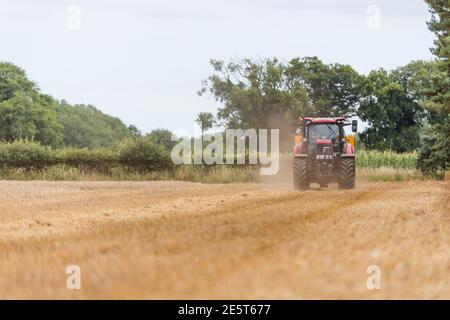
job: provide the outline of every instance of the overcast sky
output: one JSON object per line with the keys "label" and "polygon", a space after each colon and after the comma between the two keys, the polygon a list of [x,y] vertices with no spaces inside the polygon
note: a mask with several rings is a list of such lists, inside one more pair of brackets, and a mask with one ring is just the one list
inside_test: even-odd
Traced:
{"label": "overcast sky", "polygon": [[195,115],[201,111],[215,112],[219,104],[211,97],[198,97],[197,92],[201,86],[201,80],[208,77],[212,70],[208,63],[211,58],[224,59],[239,57],[278,57],[286,61],[292,57],[317,56],[327,63],[336,62],[349,64],[362,73],[381,67],[391,69],[417,59],[430,59],[433,34],[427,29],[426,22],[431,17],[423,0],[383,0],[377,1],[355,0],[194,0],[187,1],[169,0],[0,0],[0,61],[12,62],[25,69],[29,77],[39,85],[42,92],[72,103],[92,104],[104,112],[119,117],[127,124],[135,124],[146,133],[154,128],[163,128],[192,130]]}

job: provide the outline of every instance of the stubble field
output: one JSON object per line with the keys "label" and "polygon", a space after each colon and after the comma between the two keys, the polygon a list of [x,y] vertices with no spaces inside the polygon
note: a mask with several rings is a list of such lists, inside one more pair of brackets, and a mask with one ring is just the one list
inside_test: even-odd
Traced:
{"label": "stubble field", "polygon": [[[375,299],[384,298],[450,298],[450,223],[449,182],[425,181],[358,183],[356,190],[344,191],[333,187],[302,192],[293,191],[290,183],[254,184],[204,184],[181,182],[36,182],[1,181],[0,186],[0,298],[73,298],[77,299],[128,298],[214,298],[261,299],[353,298]],[[81,270],[81,290],[69,290],[66,286],[67,275],[65,267],[76,264]],[[367,289],[367,267],[377,265],[381,272],[381,290]]]}

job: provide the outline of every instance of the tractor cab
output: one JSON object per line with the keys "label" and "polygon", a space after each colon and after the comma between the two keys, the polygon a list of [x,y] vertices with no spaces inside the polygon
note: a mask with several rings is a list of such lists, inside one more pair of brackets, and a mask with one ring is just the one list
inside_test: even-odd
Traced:
{"label": "tractor cab", "polygon": [[[296,129],[296,136],[294,150],[294,184],[297,189],[304,189],[308,187],[310,182],[315,182],[319,183],[321,187],[326,187],[331,182],[338,182],[341,188],[350,188],[354,186],[354,149],[355,145],[353,136],[346,136],[344,127],[348,125],[352,125],[352,131],[356,133],[357,127],[357,121],[347,122],[344,117],[338,118],[301,118],[297,124]],[[346,173],[342,172],[344,166],[352,168],[348,169],[353,172],[353,178],[345,179]]]}
{"label": "tractor cab", "polygon": [[345,134],[340,126],[336,124],[330,123],[312,123],[305,128],[305,136],[307,139],[308,144],[308,148],[311,151],[317,150],[317,146],[327,145],[326,146],[331,148],[334,151],[338,151],[340,146],[340,139],[345,136]]}

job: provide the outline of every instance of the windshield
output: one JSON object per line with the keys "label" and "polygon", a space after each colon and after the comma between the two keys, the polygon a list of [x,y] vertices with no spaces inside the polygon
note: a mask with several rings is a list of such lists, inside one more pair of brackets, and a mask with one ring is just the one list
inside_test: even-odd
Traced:
{"label": "windshield", "polygon": [[308,127],[308,131],[309,139],[314,141],[318,139],[326,139],[335,140],[337,137],[339,133],[339,127],[335,124],[315,124]]}

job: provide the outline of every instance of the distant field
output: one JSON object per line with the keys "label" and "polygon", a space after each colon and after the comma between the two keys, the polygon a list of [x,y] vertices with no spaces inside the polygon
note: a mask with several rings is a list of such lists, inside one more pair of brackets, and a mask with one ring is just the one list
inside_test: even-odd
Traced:
{"label": "distant field", "polygon": [[[328,189],[314,188],[306,192],[293,191],[290,183],[234,184],[203,184],[184,182],[84,182],[0,181],[0,298],[259,298],[450,298],[450,232],[449,181],[359,182],[355,190],[343,191],[332,186]],[[65,269],[69,265],[80,265],[82,290],[67,290]],[[382,273],[382,290],[367,290],[368,265],[378,265]]]}

